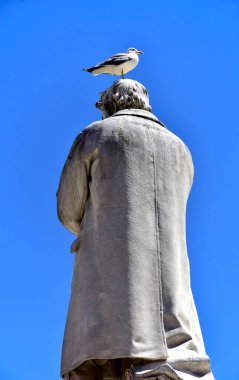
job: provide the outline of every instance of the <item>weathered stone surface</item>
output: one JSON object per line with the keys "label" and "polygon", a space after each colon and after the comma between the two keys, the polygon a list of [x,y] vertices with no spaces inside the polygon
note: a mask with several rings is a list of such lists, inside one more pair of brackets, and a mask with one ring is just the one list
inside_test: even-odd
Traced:
{"label": "weathered stone surface", "polygon": [[61,223],[80,239],[74,246],[76,251],[71,297],[64,338],[61,374],[66,374],[91,359],[103,359],[104,366],[108,359],[127,358],[158,361],[146,365],[147,375],[142,375],[142,365],[127,372],[128,379],[152,377],[156,379],[189,379],[200,378],[212,380],[209,360],[205,352],[198,319],[190,286],[190,277],[185,234],[185,215],[187,201],[193,179],[193,165],[190,153],[184,143],[176,136],[165,128],[150,111],[147,92],[141,84],[128,80],[120,80],[103,93],[97,106],[103,110],[104,120],[93,123],[79,134],[74,143],[63,170],[58,191],[58,213]]}

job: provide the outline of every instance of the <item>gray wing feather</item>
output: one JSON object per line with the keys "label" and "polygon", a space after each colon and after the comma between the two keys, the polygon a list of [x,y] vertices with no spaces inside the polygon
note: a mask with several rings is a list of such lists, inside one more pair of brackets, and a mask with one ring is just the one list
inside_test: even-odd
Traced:
{"label": "gray wing feather", "polygon": [[127,61],[132,60],[127,54],[115,54],[115,55],[100,63],[95,66],[96,67],[100,67],[110,65],[119,65]]}

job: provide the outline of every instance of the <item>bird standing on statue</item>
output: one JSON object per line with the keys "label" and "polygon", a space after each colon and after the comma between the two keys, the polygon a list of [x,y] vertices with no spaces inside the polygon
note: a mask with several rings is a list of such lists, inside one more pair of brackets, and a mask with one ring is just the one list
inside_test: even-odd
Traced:
{"label": "bird standing on statue", "polygon": [[134,69],[137,65],[139,61],[139,59],[138,55],[144,53],[141,51],[136,50],[138,49],[132,48],[128,48],[126,52],[127,53],[122,53],[116,54],[112,56],[106,60],[98,64],[97,65],[87,69],[83,69],[83,71],[86,71],[92,73],[95,77],[95,75],[104,74],[108,74],[118,76],[122,75],[121,76],[124,80],[124,74]]}

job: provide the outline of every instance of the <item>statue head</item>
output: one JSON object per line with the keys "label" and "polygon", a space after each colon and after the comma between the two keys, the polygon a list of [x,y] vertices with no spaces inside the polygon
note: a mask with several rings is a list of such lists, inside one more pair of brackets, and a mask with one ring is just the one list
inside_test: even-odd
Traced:
{"label": "statue head", "polygon": [[146,89],[143,85],[136,81],[129,79],[120,79],[113,83],[113,85],[100,94],[100,100],[96,104],[97,108],[103,111],[103,119],[104,119],[112,115],[118,111],[126,109],[142,109],[151,112],[151,107],[149,104],[149,98],[148,93]]}

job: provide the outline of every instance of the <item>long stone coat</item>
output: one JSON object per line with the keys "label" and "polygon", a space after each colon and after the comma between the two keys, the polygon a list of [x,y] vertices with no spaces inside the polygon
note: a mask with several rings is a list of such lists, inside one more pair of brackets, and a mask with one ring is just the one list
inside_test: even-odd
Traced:
{"label": "long stone coat", "polygon": [[80,238],[80,245],[75,257],[71,296],[63,344],[61,374],[62,376],[85,361],[92,358],[107,359],[126,357],[164,360],[172,366],[178,375],[183,374],[182,379],[192,379],[194,373],[204,379],[213,379],[210,369],[210,364],[205,352],[198,319],[190,286],[190,277],[185,235],[185,217],[186,205],[193,178],[193,165],[190,153],[184,143],[161,124],[153,114],[147,111],[131,109],[120,111],[105,120],[93,123],[77,136],[63,170],[57,196],[59,218],[66,228]]}

